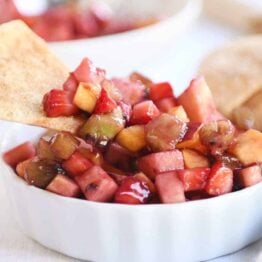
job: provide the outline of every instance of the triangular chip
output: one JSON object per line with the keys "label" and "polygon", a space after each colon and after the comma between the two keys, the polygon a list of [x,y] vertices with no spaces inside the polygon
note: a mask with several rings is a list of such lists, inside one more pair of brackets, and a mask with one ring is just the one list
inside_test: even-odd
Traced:
{"label": "triangular chip", "polygon": [[76,118],[70,117],[46,118],[42,108],[42,100],[45,93],[54,88],[61,88],[63,83],[66,79],[69,71],[65,65],[55,57],[49,49],[46,43],[34,33],[21,21],[14,21],[0,25],[0,119],[44,127],[59,130],[75,132],[82,122]]}

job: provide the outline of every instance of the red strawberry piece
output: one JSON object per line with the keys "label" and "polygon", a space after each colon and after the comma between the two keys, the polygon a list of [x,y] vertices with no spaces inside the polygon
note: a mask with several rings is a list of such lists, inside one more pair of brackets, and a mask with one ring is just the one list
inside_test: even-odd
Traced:
{"label": "red strawberry piece", "polygon": [[233,171],[222,163],[220,162],[216,162],[211,168],[210,174],[205,188],[205,191],[210,195],[216,196],[231,192],[233,187]]}
{"label": "red strawberry piece", "polygon": [[173,93],[172,86],[167,82],[161,82],[163,83],[158,83],[150,85],[149,94],[150,99],[154,101],[159,100],[165,98],[173,97]]}
{"label": "red strawberry piece", "polygon": [[200,190],[204,189],[210,172],[210,168],[206,168],[198,167],[197,168],[187,169],[182,170],[178,170],[176,171],[180,180],[183,182],[185,192],[186,191],[193,191]]}
{"label": "red strawberry piece", "polygon": [[129,204],[144,204],[148,202],[151,196],[151,193],[147,184],[143,181],[135,177],[129,177],[124,180],[123,180],[121,184],[116,192],[114,200],[116,203]]}
{"label": "red strawberry piece", "polygon": [[108,95],[105,89],[101,89],[100,97],[98,99],[96,103],[96,106],[94,112],[96,114],[100,114],[109,113],[113,111],[117,106],[116,102]]}
{"label": "red strawberry piece", "polygon": [[66,81],[63,85],[63,89],[67,91],[75,92],[78,86],[78,82],[75,77],[71,72],[70,74]]}
{"label": "red strawberry piece", "polygon": [[166,98],[163,98],[159,100],[155,101],[155,103],[158,109],[162,112],[168,112],[169,110],[177,105],[176,100],[174,97],[170,97]]}
{"label": "red strawberry piece", "polygon": [[4,153],[3,156],[4,161],[8,164],[13,167],[16,167],[17,164],[35,156],[36,152],[35,146],[30,142],[26,142],[24,143],[19,145]]}
{"label": "red strawberry piece", "polygon": [[74,94],[72,92],[64,90],[54,89],[45,95],[43,99],[43,107],[45,112],[48,117],[69,116],[75,115],[78,111],[78,109],[73,103],[73,98]]}

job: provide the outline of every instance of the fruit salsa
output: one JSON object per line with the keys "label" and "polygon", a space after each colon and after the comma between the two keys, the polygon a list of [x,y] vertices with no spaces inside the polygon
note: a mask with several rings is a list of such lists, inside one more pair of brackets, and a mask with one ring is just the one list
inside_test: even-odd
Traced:
{"label": "fruit salsa", "polygon": [[95,67],[86,57],[75,71],[71,73],[61,89],[54,89],[43,96],[43,110],[48,117],[75,116],[82,117],[85,121],[76,134],[63,131],[49,131],[40,138],[36,145],[30,142],[26,142],[10,150],[3,155],[5,161],[16,170],[17,175],[22,178],[29,184],[63,196],[80,198],[100,202],[112,202],[126,204],[175,203],[218,196],[254,185],[262,181],[262,133],[253,129],[240,130],[217,111],[210,91],[203,77],[192,80],[188,88],[179,96],[175,97],[172,86],[167,82],[156,83],[138,73],[132,73],[128,78],[107,78],[104,70]]}
{"label": "fruit salsa", "polygon": [[0,13],[0,24],[11,20],[18,19],[22,20],[35,32],[40,36],[47,41],[62,41],[76,39],[87,38],[123,32],[147,26],[156,22],[160,19],[156,17],[143,17],[145,18],[125,17],[120,19],[119,15],[111,9],[109,5],[102,1],[93,2],[91,6],[86,10],[78,5],[77,1],[67,1],[62,4],[52,6],[48,8],[42,14],[31,16],[22,14],[17,8],[13,0],[0,0],[0,9],[5,11]]}

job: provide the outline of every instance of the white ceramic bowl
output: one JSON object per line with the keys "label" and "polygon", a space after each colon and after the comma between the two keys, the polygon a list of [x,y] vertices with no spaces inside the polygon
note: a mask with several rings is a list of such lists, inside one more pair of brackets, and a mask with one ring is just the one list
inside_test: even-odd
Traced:
{"label": "white ceramic bowl", "polygon": [[[154,57],[160,53],[163,48],[168,48],[173,45],[177,35],[185,32],[186,28],[193,23],[200,13],[201,9],[201,0],[152,0],[148,1],[132,0],[127,1],[120,1],[127,4],[127,8],[132,13],[133,8],[134,10],[151,14],[159,12],[168,12],[169,17],[155,24],[142,28],[122,33],[81,40],[75,40],[52,43],[49,44],[51,48],[65,64],[73,68],[82,60],[83,56],[87,56],[98,65],[103,68],[110,68],[109,73],[123,75],[128,73],[132,70],[141,68],[141,64],[152,64]],[[115,0],[107,2],[121,2]],[[128,53],[128,59],[125,58]]]}
{"label": "white ceramic bowl", "polygon": [[[28,185],[22,180],[5,164],[0,159],[1,175],[8,193],[8,198],[10,202],[10,209],[25,234],[47,247],[73,257],[99,262],[147,262],[202,261],[230,253],[240,249],[262,237],[262,183],[241,191],[210,199],[177,204],[162,204],[134,206],[116,204],[98,203],[62,197]],[[19,125],[12,125],[13,129],[6,132],[6,136],[2,139],[1,152],[31,138],[35,139],[42,133],[43,129]]]}

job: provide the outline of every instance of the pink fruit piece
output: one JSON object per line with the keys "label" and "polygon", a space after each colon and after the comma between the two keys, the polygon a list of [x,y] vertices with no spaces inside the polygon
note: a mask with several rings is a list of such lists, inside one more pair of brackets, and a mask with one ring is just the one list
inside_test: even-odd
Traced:
{"label": "pink fruit piece", "polygon": [[162,112],[167,112],[172,108],[176,106],[177,106],[176,99],[173,97],[169,97],[167,98],[163,98],[159,100],[155,101],[154,102],[159,110]]}
{"label": "pink fruit piece", "polygon": [[109,113],[113,111],[117,106],[116,102],[110,97],[105,89],[102,89],[100,95],[100,96],[97,101],[96,104],[94,113],[96,114],[100,114]]}
{"label": "pink fruit piece", "polygon": [[122,101],[120,101],[119,100],[118,105],[121,109],[123,114],[124,120],[128,123],[130,120],[132,113],[132,109],[131,105],[126,103]]}
{"label": "pink fruit piece", "polygon": [[149,178],[154,179],[160,173],[177,170],[178,169],[184,169],[184,163],[182,153],[178,150],[171,150],[173,151],[168,151],[164,152],[154,153],[141,157],[138,161],[138,166],[139,170],[146,174]]}
{"label": "pink fruit piece", "polygon": [[75,177],[75,179],[77,183],[80,187],[87,200],[99,202],[108,202],[112,200],[115,193],[118,187],[116,183],[101,167],[97,166],[93,166],[84,173],[81,175]]}
{"label": "pink fruit piece", "polygon": [[239,178],[243,187],[248,187],[256,184],[262,181],[262,169],[260,165],[256,164],[242,169],[239,173]]}
{"label": "pink fruit piece", "polygon": [[19,145],[14,148],[11,149],[3,154],[3,158],[6,163],[13,167],[16,167],[17,164],[35,156],[36,152],[35,146],[30,142],[26,142],[24,143]]}
{"label": "pink fruit piece", "polygon": [[183,184],[178,177],[176,173],[177,172],[168,172],[157,176],[156,179],[155,183],[162,203],[175,203],[184,202],[186,201]]}
{"label": "pink fruit piece", "polygon": [[116,192],[114,200],[116,203],[129,204],[144,204],[148,202],[151,196],[151,193],[147,184],[143,181],[136,177],[127,177],[125,180],[124,179]]}
{"label": "pink fruit piece", "polygon": [[70,74],[67,79],[65,83],[63,85],[63,89],[67,91],[70,91],[74,93],[75,92],[77,88],[79,83],[78,82],[73,74],[74,73],[70,73]]}
{"label": "pink fruit piece", "polygon": [[182,140],[187,130],[187,124],[183,122],[176,117],[169,114],[164,113],[154,119],[145,126],[146,140],[150,148],[154,151],[162,151],[171,150],[175,149],[177,143]]}
{"label": "pink fruit piece", "polygon": [[66,176],[61,174],[57,174],[47,187],[46,190],[63,196],[70,197],[78,197],[81,193],[80,187],[74,182],[75,181]]}
{"label": "pink fruit piece", "polygon": [[156,101],[164,98],[173,97],[173,92],[172,87],[169,82],[162,82],[160,83],[155,83],[151,85],[150,86],[149,92],[149,96],[151,100]]}

